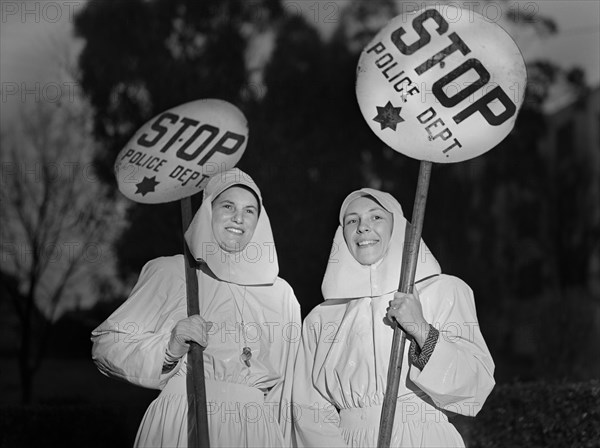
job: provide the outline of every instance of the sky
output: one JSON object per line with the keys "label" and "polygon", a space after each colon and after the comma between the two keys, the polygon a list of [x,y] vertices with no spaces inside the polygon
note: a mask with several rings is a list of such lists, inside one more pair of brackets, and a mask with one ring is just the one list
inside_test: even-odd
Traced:
{"label": "sky", "polygon": [[[40,80],[56,78],[56,63],[51,48],[63,41],[68,41],[70,51],[74,56],[82,45],[71,37],[74,15],[85,6],[86,0],[75,0],[34,2],[0,0],[0,79],[3,84],[37,76]],[[578,65],[584,68],[592,85],[600,85],[600,0],[552,0],[530,1],[500,1],[493,6],[482,0],[476,1],[465,0],[447,3],[480,10],[488,19],[497,19],[501,23],[508,10],[527,12],[550,17],[556,21],[559,27],[559,34],[542,39],[526,38],[518,42],[526,59],[537,57],[547,57],[566,67]],[[324,1],[308,0],[283,0],[284,7],[288,12],[301,14],[311,23],[321,31],[324,38],[328,37],[339,22],[341,11],[351,0]],[[404,0],[404,4],[419,6],[434,2]]]}
{"label": "sky", "polygon": [[559,33],[542,41],[535,41],[528,45],[523,45],[522,50],[528,58],[548,58],[556,61],[564,67],[581,66],[585,71],[590,85],[596,86],[600,85],[600,1],[596,0],[547,0],[539,3],[540,13],[549,16],[557,21],[559,28]]}
{"label": "sky", "polygon": [[[14,88],[25,81],[34,98],[36,82],[64,81],[64,66],[67,61],[74,62],[83,43],[72,37],[73,16],[85,6],[86,0],[32,2],[0,0],[0,79],[2,90],[1,106],[4,113],[12,98]],[[600,85],[600,0],[575,0],[501,1],[492,5],[485,1],[446,2],[481,11],[483,15],[502,24],[508,11],[529,12],[535,15],[551,17],[558,23],[559,33],[553,36],[540,37],[533,35],[531,31],[517,31],[517,36],[513,35],[526,59],[547,58],[566,68],[577,66],[584,68],[589,84],[596,86]],[[324,1],[308,0],[283,0],[284,8],[290,13],[301,14],[320,31],[325,39],[329,37],[339,22],[342,9],[349,4],[351,0]],[[59,94],[56,86],[50,86],[43,92],[43,86],[38,87],[39,96],[52,99],[52,95],[69,94],[70,85],[62,85]],[[402,3],[412,7],[426,5],[426,1],[406,1]]]}
{"label": "sky", "polygon": [[[526,60],[541,58],[547,58],[565,68],[580,66],[586,71],[590,85],[595,86],[600,85],[600,0],[562,0],[516,1],[503,0],[496,2],[481,0],[447,1],[408,0],[397,0],[398,8],[410,8],[427,5],[444,3],[478,11],[487,18],[504,26],[508,26],[505,21],[508,12],[531,13],[536,17],[548,16],[557,22],[559,32],[555,35],[542,38],[524,30],[516,31],[517,35],[511,32]],[[336,27],[342,8],[349,4],[351,0],[324,1],[300,0],[287,0],[283,2],[288,11],[302,13],[308,21],[320,29],[324,37],[328,37]]]}

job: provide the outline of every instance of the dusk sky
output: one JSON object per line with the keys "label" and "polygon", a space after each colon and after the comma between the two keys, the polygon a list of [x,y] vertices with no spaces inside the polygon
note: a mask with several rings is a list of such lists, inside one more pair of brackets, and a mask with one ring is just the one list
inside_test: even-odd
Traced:
{"label": "dusk sky", "polygon": [[[6,106],[6,83],[28,81],[40,81],[61,79],[60,62],[56,55],[57,48],[61,48],[62,56],[74,57],[81,46],[72,36],[73,15],[85,5],[85,1],[43,2],[33,2],[28,6],[24,6],[26,2],[14,2],[1,0],[0,53],[0,75],[3,85],[2,108]],[[540,1],[499,2],[465,1],[463,6],[480,11],[488,18],[503,24],[507,12],[511,9],[550,17],[558,22],[559,30],[557,35],[543,38],[530,35],[513,36],[517,41],[526,59],[539,58],[548,58],[567,68],[578,65],[585,69],[588,81],[593,86],[600,85],[600,0],[544,0]],[[303,14],[307,20],[321,31],[324,38],[328,37],[338,23],[341,11],[350,0],[326,1],[302,0],[285,0],[284,7],[290,12]],[[405,2],[400,2],[413,8],[435,2]],[[453,5],[460,5],[462,2],[446,2]]]}

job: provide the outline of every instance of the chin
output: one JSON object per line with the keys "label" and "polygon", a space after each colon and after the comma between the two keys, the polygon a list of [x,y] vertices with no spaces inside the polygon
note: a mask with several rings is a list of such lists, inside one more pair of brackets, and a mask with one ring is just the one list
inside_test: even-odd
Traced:
{"label": "chin", "polygon": [[221,246],[224,251],[231,253],[235,253],[243,251],[247,246],[249,242],[245,242],[235,241]]}
{"label": "chin", "polygon": [[364,254],[364,255],[354,257],[360,265],[369,266],[375,264],[381,260],[383,258],[381,254],[373,255],[368,255]]}
{"label": "chin", "polygon": [[360,265],[369,266],[375,264],[378,260],[379,259],[375,257],[371,257],[365,258],[367,257],[363,257],[359,258],[356,258]]}
{"label": "chin", "polygon": [[241,251],[242,250],[242,246],[238,244],[234,243],[224,243],[226,244],[221,244],[219,245],[222,250],[228,253],[236,253]]}

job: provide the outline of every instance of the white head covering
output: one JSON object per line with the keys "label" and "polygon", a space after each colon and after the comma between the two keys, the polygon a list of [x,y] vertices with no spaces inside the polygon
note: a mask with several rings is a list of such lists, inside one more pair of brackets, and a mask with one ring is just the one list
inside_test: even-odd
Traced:
{"label": "white head covering", "polygon": [[[368,188],[364,188],[353,192],[347,196],[342,205],[339,216],[339,226],[335,234],[332,248],[322,285],[322,294],[325,299],[334,299],[368,297],[376,297],[398,290],[400,277],[402,258],[407,220],[404,216],[401,206],[395,198],[387,193]],[[370,266],[361,265],[350,252],[346,244],[343,234],[343,220],[345,212],[352,201],[363,196],[372,197],[386,210],[393,214],[393,228],[389,246],[382,260]],[[416,281],[442,272],[440,266],[423,241],[421,240],[415,277]]]}
{"label": "white head covering", "polygon": [[[202,204],[185,233],[185,239],[191,252],[195,259],[204,261],[219,280],[246,286],[255,285],[269,285],[273,284],[278,274],[278,260],[269,219],[265,209],[259,189],[250,176],[239,169],[235,168],[217,174],[210,179],[204,191]],[[212,203],[217,196],[228,188],[238,185],[247,187],[257,196],[260,208],[258,221],[253,236],[247,245],[242,251],[235,253],[230,253],[221,249],[212,232]]]}

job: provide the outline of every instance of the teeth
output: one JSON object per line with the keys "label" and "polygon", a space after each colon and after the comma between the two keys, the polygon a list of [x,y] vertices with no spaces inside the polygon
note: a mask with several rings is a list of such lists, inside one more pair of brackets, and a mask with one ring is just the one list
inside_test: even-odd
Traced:
{"label": "teeth", "polygon": [[228,229],[228,231],[233,233],[242,234],[243,232],[242,230],[235,228],[226,228],[227,231]]}
{"label": "teeth", "polygon": [[371,245],[377,243],[377,241],[375,240],[365,240],[367,241],[362,241],[358,242],[358,246],[362,246]]}

